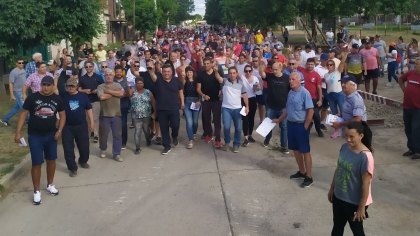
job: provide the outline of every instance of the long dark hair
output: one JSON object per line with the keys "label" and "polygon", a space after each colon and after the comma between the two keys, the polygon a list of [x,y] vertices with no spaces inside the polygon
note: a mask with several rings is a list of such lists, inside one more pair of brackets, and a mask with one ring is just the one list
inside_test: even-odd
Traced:
{"label": "long dark hair", "polygon": [[389,53],[392,53],[393,50],[397,50],[395,49],[397,48],[391,45],[389,45]]}
{"label": "long dark hair", "polygon": [[373,135],[371,130],[365,121],[360,121],[362,122],[356,121],[352,121],[347,125],[347,129],[355,129],[358,134],[364,134],[364,135],[361,141],[373,154],[372,141],[372,137]]}
{"label": "long dark hair", "polygon": [[[187,66],[185,69],[185,75],[186,75],[188,71],[192,71],[193,73],[193,81],[196,82],[197,76],[197,75],[194,70],[192,66]],[[187,75],[186,77],[186,83],[190,82],[189,81],[187,78]]]}

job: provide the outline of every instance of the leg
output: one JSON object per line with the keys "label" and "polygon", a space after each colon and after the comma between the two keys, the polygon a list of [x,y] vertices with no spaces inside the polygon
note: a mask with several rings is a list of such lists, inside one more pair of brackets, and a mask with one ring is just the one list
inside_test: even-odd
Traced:
{"label": "leg", "polygon": [[171,146],[171,142],[169,132],[169,116],[168,111],[158,111],[159,120],[159,124],[161,128],[162,138],[162,145],[166,148],[170,148]]}
{"label": "leg", "polygon": [[57,142],[54,138],[55,133],[51,133],[46,136],[47,141],[44,145],[44,153],[47,164],[47,183],[49,184],[53,184],[54,177],[56,168],[56,164],[55,160],[57,159]]}
{"label": "leg", "polygon": [[212,107],[214,126],[214,133],[215,139],[216,141],[220,141],[221,121],[222,106],[222,102],[220,101],[216,101],[214,102],[213,103],[213,107]]}
{"label": "leg", "polygon": [[338,110],[337,105],[338,105],[336,101],[335,96],[334,97],[335,93],[334,92],[330,92],[327,96],[329,105],[330,105],[331,113],[334,115],[338,114]]}
{"label": "leg", "polygon": [[91,103],[92,107],[92,110],[95,127],[94,130],[94,136],[98,136],[99,128],[99,122],[100,106],[100,102],[93,102],[95,103]]}
{"label": "leg", "polygon": [[260,121],[261,122],[264,120],[265,116],[265,108],[264,108],[265,106],[261,104],[258,104],[258,110]]}
{"label": "leg", "polygon": [[[395,60],[394,62],[391,62],[392,66],[391,74],[395,81],[396,81],[396,85],[398,85],[398,75],[397,77],[396,72],[398,69],[398,64]],[[388,73],[390,73],[389,71]]]}
{"label": "leg", "polygon": [[[280,141],[281,147],[287,147],[288,145],[288,132],[287,123],[286,119],[279,123],[281,133],[280,136]],[[285,110],[284,108],[279,114],[281,116]]]}
{"label": "leg", "polygon": [[[392,79],[392,73],[393,69],[392,62],[388,62],[388,83],[391,83]],[[394,72],[395,74],[395,71]]]}
{"label": "leg", "polygon": [[88,126],[87,123],[85,123],[75,127],[74,131],[75,139],[76,144],[79,151],[79,157],[78,162],[81,163],[87,163],[89,159],[90,148],[89,145],[89,135],[84,131],[88,130]]}
{"label": "leg", "polygon": [[126,108],[121,108],[121,123],[122,127],[121,131],[122,146],[126,146],[127,141],[128,137],[127,133],[128,131],[127,126],[128,112],[129,108],[128,107]]}
{"label": "leg", "polygon": [[212,136],[213,134],[213,132],[211,122],[211,116],[212,102],[208,101],[204,101],[202,104],[202,123],[204,131],[204,135],[205,134],[208,136]]}
{"label": "leg", "polygon": [[329,104],[327,96],[328,96],[327,91],[326,89],[322,89],[323,98],[322,101],[322,105],[321,114],[320,121],[321,119],[321,124],[324,124],[328,112]]}
{"label": "leg", "polygon": [[251,137],[254,128],[255,116],[257,108],[257,104],[256,99],[254,96],[253,98],[249,99],[249,112],[247,116],[248,118],[248,132]]}
{"label": "leg", "polygon": [[113,151],[113,156],[120,155],[121,151],[122,143],[122,124],[121,117],[117,116],[113,117],[112,118],[111,127],[113,139],[113,148],[112,153]]}
{"label": "leg", "polygon": [[366,79],[365,82],[365,90],[368,94],[370,91],[370,83],[371,79]]}
{"label": "leg", "polygon": [[[275,110],[270,108],[267,105],[266,110],[266,114],[268,118],[273,119],[278,118],[277,116],[276,118]],[[269,143],[269,142],[271,139],[272,135],[272,131],[271,130],[265,138],[265,142],[264,140],[265,143]]]}
{"label": "leg", "polygon": [[150,122],[151,124],[151,117],[146,117],[142,119],[143,121],[142,127],[143,131],[144,134],[147,142],[150,142],[151,139],[151,135],[149,127],[148,129]]}
{"label": "leg", "polygon": [[230,129],[231,125],[232,117],[230,110],[230,109],[222,107],[222,116],[223,120],[224,138],[225,144],[229,144],[230,142]]}
{"label": "leg", "polygon": [[343,236],[344,232],[344,229],[347,223],[347,219],[346,214],[344,203],[343,201],[335,197],[335,194],[333,197],[333,201],[332,205],[333,209],[333,227],[332,231],[331,236]]}
{"label": "leg", "polygon": [[192,116],[193,130],[193,134],[194,136],[197,132],[198,128],[198,122],[200,111],[192,111]]}
{"label": "leg", "polygon": [[180,115],[178,110],[172,110],[174,111],[170,111],[169,122],[169,123],[171,130],[171,137],[174,138],[178,138],[179,133],[180,121]]}
{"label": "leg", "polygon": [[[403,72],[405,60],[404,57],[405,59],[405,53],[401,53],[401,61],[399,67],[400,65],[401,74],[403,74]],[[398,71],[398,68],[397,69]]]}
{"label": "leg", "polygon": [[43,154],[43,141],[42,136],[36,135],[29,135],[28,138],[28,142],[30,150],[32,163],[31,174],[34,190],[35,191],[39,190],[40,188],[41,167],[43,162],[44,162]]}
{"label": "leg", "polygon": [[134,137],[135,141],[136,149],[140,149],[141,135],[141,131],[143,127],[143,119],[139,118],[135,119],[135,126]]}
{"label": "leg", "polygon": [[22,109],[22,105],[23,105],[21,96],[22,93],[17,92],[13,92],[16,99],[15,104],[9,112],[3,117],[2,121],[8,123],[9,119]]}
{"label": "leg", "polygon": [[321,124],[320,121],[320,107],[318,107],[316,103],[317,103],[317,100],[315,99],[313,99],[314,108],[314,112],[313,119],[315,126],[315,128],[318,133],[321,132],[320,125]]}
{"label": "leg", "polygon": [[190,106],[192,102],[188,101],[186,101],[185,104],[184,112],[186,124],[186,130],[188,138],[189,141],[193,140],[193,112],[190,108]]}
{"label": "leg", "polygon": [[[78,133],[76,132],[72,132],[73,127],[66,125],[65,125],[62,131],[62,143],[64,152],[64,156],[67,166],[68,170],[73,171],[77,170],[79,168],[78,167],[75,160],[74,145],[74,140],[75,138],[74,133]],[[86,130],[82,131],[87,135]]]}
{"label": "leg", "polygon": [[232,118],[234,125],[235,130],[234,131],[234,138],[233,145],[234,147],[238,147],[240,146],[241,138],[241,117],[242,115],[240,113],[241,109],[234,109],[236,110],[232,110]]}
{"label": "leg", "polygon": [[310,152],[306,153],[303,153],[304,160],[306,172],[306,176],[309,176],[307,177],[312,178],[312,158]]}
{"label": "leg", "polygon": [[378,83],[378,78],[373,78],[373,88],[372,92],[376,92],[377,91]]}
{"label": "leg", "polygon": [[300,173],[305,174],[306,172],[304,165],[304,161],[303,154],[298,151],[300,150],[293,150],[293,153],[299,169]]}
{"label": "leg", "polygon": [[412,135],[413,151],[418,154],[420,154],[420,109],[413,109],[412,114],[411,123]]}
{"label": "leg", "polygon": [[111,127],[111,119],[113,118],[107,117],[101,117],[103,116],[99,117],[99,149],[105,151],[107,148],[108,135],[110,131]]}

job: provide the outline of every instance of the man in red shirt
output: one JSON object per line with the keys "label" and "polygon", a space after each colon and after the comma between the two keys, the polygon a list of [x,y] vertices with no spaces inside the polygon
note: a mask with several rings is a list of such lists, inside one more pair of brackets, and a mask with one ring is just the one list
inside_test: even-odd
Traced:
{"label": "man in red shirt", "polygon": [[402,75],[399,79],[399,84],[402,90],[404,95],[403,102],[403,116],[405,131],[407,138],[407,146],[409,150],[402,155],[405,156],[412,156],[412,159],[415,160],[420,159],[420,95],[420,59],[416,59],[415,64],[415,68]]}
{"label": "man in red shirt", "polygon": [[306,69],[300,66],[297,69],[303,74],[305,83],[304,87],[308,90],[311,96],[313,102],[314,108],[313,121],[310,125],[308,130],[310,131],[312,127],[313,123],[315,123],[315,128],[317,132],[319,137],[325,137],[321,130],[320,109],[322,105],[322,90],[321,86],[322,82],[320,75],[314,70],[315,64],[315,58],[308,58],[306,64]]}

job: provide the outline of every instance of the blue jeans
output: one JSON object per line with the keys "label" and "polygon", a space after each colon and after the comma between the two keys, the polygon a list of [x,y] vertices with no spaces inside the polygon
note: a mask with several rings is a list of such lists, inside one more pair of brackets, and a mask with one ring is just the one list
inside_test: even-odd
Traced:
{"label": "blue jeans", "polygon": [[405,132],[407,139],[407,145],[408,149],[415,152],[416,153],[420,153],[420,109],[403,109],[403,118],[405,130]]}
{"label": "blue jeans", "polygon": [[44,134],[29,134],[28,137],[28,143],[30,151],[32,163],[32,166],[40,165],[44,162],[44,158],[47,160],[56,160],[57,158],[57,139],[56,141],[54,137],[55,133],[53,130],[53,132],[49,132]]}
{"label": "blue jeans", "polygon": [[223,123],[224,135],[224,139],[226,144],[229,144],[231,139],[230,134],[230,129],[232,121],[233,120],[235,130],[234,135],[233,147],[239,147],[240,145],[242,128],[241,121],[241,116],[240,114],[241,108],[237,109],[231,109],[223,107],[222,108],[222,115]]}
{"label": "blue jeans", "polygon": [[[281,129],[280,139],[281,147],[287,147],[288,143],[288,139],[287,132],[288,131],[287,126],[287,121],[285,118],[283,121],[279,123],[280,131]],[[271,119],[275,119],[280,117],[284,112],[284,109],[278,110],[277,110],[267,107],[267,117]],[[272,136],[272,131],[270,131],[268,135],[267,135],[265,139],[269,141],[271,141],[270,140]]]}
{"label": "blue jeans", "polygon": [[395,61],[390,61],[392,62],[388,62],[388,82],[391,83],[393,77],[396,82],[398,85],[398,75],[397,77],[396,72],[398,68],[398,63]]}
{"label": "blue jeans", "polygon": [[327,95],[328,103],[329,103],[332,114],[335,115],[339,113],[338,110],[339,109],[341,113],[343,110],[343,104],[345,100],[345,96],[343,92],[342,91],[337,93],[335,92],[331,92]]}
{"label": "blue jeans", "polygon": [[113,146],[112,150],[113,156],[120,155],[122,146],[121,129],[122,125],[121,124],[121,118],[120,116],[108,117],[100,116],[99,119],[99,144],[100,150],[106,150],[107,148],[108,135],[110,131],[111,130],[112,130],[113,142]]}
{"label": "blue jeans", "polygon": [[401,53],[401,63],[400,61],[399,66],[397,66],[397,70],[398,72],[398,67],[400,68],[401,72],[402,73],[403,73],[405,60],[404,61],[405,53]]}
{"label": "blue jeans", "polygon": [[[24,101],[22,98],[22,92],[18,91],[19,92],[14,91],[13,93],[16,99],[15,104],[15,106],[6,114],[2,120],[7,123],[8,123],[9,119],[13,116],[18,112],[22,110],[23,105]],[[26,119],[27,122],[29,117],[29,115]]]}
{"label": "blue jeans", "polygon": [[198,125],[198,121],[200,110],[196,111],[190,109],[191,104],[197,102],[199,98],[195,97],[185,97],[185,106],[184,111],[186,123],[186,129],[189,141],[193,140],[193,135],[197,133]]}
{"label": "blue jeans", "polygon": [[328,44],[332,46],[333,44],[333,40],[327,40]]}
{"label": "blue jeans", "polygon": [[[382,69],[380,71],[380,75],[383,76],[384,76],[384,71],[385,61],[385,57],[380,57],[380,58],[382,65]],[[388,69],[389,71],[389,68]]]}

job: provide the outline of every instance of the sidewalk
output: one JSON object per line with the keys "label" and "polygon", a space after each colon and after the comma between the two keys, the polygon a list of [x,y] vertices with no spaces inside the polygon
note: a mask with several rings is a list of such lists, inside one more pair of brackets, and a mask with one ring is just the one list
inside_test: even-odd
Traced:
{"label": "sidewalk", "polygon": [[[0,221],[1,235],[9,236],[20,235],[155,235],[189,235],[284,235],[288,236],[313,235],[329,235],[332,225],[332,209],[326,197],[335,167],[339,148],[345,139],[317,138],[314,132],[311,136],[314,184],[305,190],[299,187],[301,181],[290,180],[288,176],[296,172],[297,166],[292,155],[285,155],[262,147],[263,137],[253,134],[257,141],[245,148],[241,147],[238,154],[217,150],[200,140],[191,151],[186,148],[185,120],[181,119],[180,144],[164,157],[160,153],[162,146],[143,147],[141,155],[133,155],[133,130],[129,130],[129,143],[127,149],[121,152],[125,162],[119,163],[109,157],[102,159],[98,157],[99,149],[97,144],[91,144],[90,170],[80,169],[76,178],[70,178],[60,148],[55,183],[61,194],[54,197],[42,192],[43,203],[39,206],[32,206],[32,185],[30,175],[26,175],[8,196],[0,204]],[[368,210],[370,217],[365,223],[366,235],[419,235],[420,227],[415,219],[420,218],[420,190],[416,184],[420,179],[418,173],[420,164],[400,155],[405,149],[403,131],[396,129],[374,129],[375,169],[372,189],[374,202]],[[41,186],[46,187],[45,171],[42,176]],[[273,136],[278,139],[279,133],[276,127]],[[347,226],[345,235],[352,235]]]}

